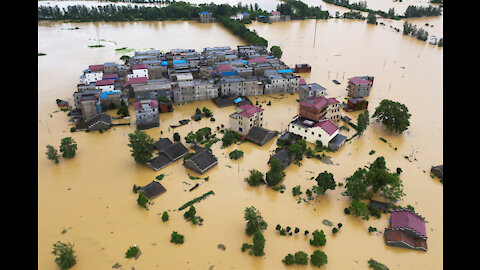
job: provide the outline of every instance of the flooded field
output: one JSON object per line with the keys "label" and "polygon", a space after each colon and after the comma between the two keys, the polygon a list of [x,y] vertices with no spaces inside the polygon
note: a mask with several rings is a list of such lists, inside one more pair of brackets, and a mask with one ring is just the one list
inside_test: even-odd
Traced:
{"label": "flooded field", "polygon": [[[368,269],[367,262],[371,257],[393,269],[443,269],[443,185],[429,176],[430,166],[443,164],[443,49],[377,26],[367,25],[364,21],[318,20],[315,36],[315,19],[271,24],[253,23],[249,28],[254,29],[272,45],[280,45],[283,51],[282,59],[286,64],[309,63],[312,67],[311,74],[301,74],[308,83],[315,82],[327,88],[328,95],[344,100],[346,79],[358,75],[371,75],[376,77],[369,99],[370,116],[382,99],[387,98],[404,103],[412,114],[410,128],[402,135],[391,134],[373,120],[363,136],[347,143],[338,152],[328,153],[333,163],[329,165],[315,159],[304,159],[301,166],[292,164],[285,171],[285,194],[263,186],[250,188],[243,180],[253,168],[265,173],[268,169],[267,160],[277,144],[275,139],[261,147],[249,142],[221,149],[221,142],[214,143],[212,150],[219,160],[217,166],[201,176],[185,169],[179,161],[157,172],[135,163],[128,147],[128,134],[135,130],[134,110],[130,105],[131,126],[117,126],[103,133],[70,132],[70,124],[65,113],[56,111],[55,98],[71,99],[83,69],[89,65],[120,60],[115,48],[128,47],[138,50],[155,49],[192,48],[201,51],[204,47],[223,46],[235,47],[245,43],[218,24],[201,24],[191,21],[183,22],[61,23],[38,22],[38,49],[48,55],[38,58],[38,269],[57,269],[52,252],[52,244],[58,240],[73,243],[78,262],[72,269],[109,269],[117,262],[125,269],[258,269],[286,269],[281,261],[287,254],[302,251],[311,254],[314,249],[303,235],[281,236],[274,230],[277,224],[311,231],[324,229],[328,243],[320,249],[328,255],[328,263],[323,269]],[[384,156],[391,172],[400,166],[406,195],[399,205],[411,205],[427,220],[428,252],[423,252],[387,246],[382,233],[368,233],[368,226],[376,227],[381,232],[388,226],[389,215],[364,221],[344,214],[342,210],[350,204],[348,198],[341,195],[344,187],[338,187],[313,203],[297,203],[291,192],[292,186],[301,185],[303,191],[315,184],[310,178],[326,170],[333,174],[337,183],[352,175],[355,170],[368,164],[379,156]],[[187,133],[208,125],[213,131],[222,124],[228,126],[228,115],[234,111],[233,107],[217,108],[211,100],[175,106],[175,112],[160,114],[160,127],[145,131],[153,138],[173,137],[173,132],[179,132],[183,140]],[[298,113],[297,95],[250,97],[265,108],[264,121],[266,128],[279,131],[286,128],[291,118]],[[269,226],[265,232],[265,257],[254,257],[240,251],[242,243],[253,241],[245,233],[244,208],[253,205],[259,210]],[[131,186],[148,184],[159,174],[167,175],[161,182],[168,191],[154,200],[148,211],[138,206]],[[45,158],[46,144],[58,147],[62,137],[72,136],[78,144],[77,154],[72,160],[61,159],[57,165]],[[211,190],[216,193],[196,204],[197,215],[205,219],[201,227],[184,221],[183,212],[174,211],[186,202]],[[169,126],[194,114],[195,109],[205,107],[212,109],[216,122],[205,119],[171,130]],[[138,260],[125,258],[125,251],[135,243],[142,253]],[[344,224],[339,233],[333,235],[330,228],[320,222],[324,219]],[[172,230],[186,236],[183,246],[169,243]],[[244,151],[244,158],[232,162],[227,156],[234,148]],[[97,40],[96,28],[104,48],[87,48]],[[169,211],[170,221],[163,223],[160,218],[163,211]],[[291,269],[315,269],[309,265],[287,267]],[[358,113],[343,113],[356,121]],[[192,192],[187,191],[196,183],[201,185]],[[218,243],[227,246],[225,251],[217,249]],[[190,180],[189,175],[202,178],[198,180]],[[333,84],[332,79],[340,81],[340,85]],[[348,137],[354,134],[341,131]]]}

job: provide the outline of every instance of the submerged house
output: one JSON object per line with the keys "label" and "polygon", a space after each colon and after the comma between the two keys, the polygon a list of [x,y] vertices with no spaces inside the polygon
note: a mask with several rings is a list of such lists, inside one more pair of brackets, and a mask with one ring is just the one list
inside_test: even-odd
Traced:
{"label": "submerged house", "polygon": [[277,148],[274,155],[270,156],[268,163],[269,165],[273,158],[280,162],[281,165],[283,169],[287,168],[295,159],[295,155],[293,154],[289,154],[288,149],[289,148]]}
{"label": "submerged house", "polygon": [[345,104],[346,103],[343,104],[344,108],[343,107],[344,110],[349,112],[354,111],[367,109],[368,105],[368,101],[363,98],[359,97],[361,98],[347,98],[347,103]]}
{"label": "submerged house", "polygon": [[388,230],[386,227],[384,234],[387,245],[413,249],[427,251],[427,239],[425,225],[425,218],[408,209],[396,209],[392,211],[391,221],[391,226]]}
{"label": "submerged house", "polygon": [[201,150],[199,151],[198,151],[192,156],[184,161],[184,166],[189,169],[199,174],[203,174],[204,173],[213,167],[218,164],[218,159],[210,152],[212,151],[205,151]]}
{"label": "submerged house", "polygon": [[318,122],[312,121],[302,117],[295,116],[292,122],[288,126],[288,132],[295,134],[300,136],[308,142],[315,144],[317,140],[321,141],[323,146],[328,146],[330,141],[338,134],[339,130],[338,126],[328,119],[324,119]]}
{"label": "submerged house", "polygon": [[347,86],[348,96],[353,97],[362,97],[369,96],[370,90],[373,84],[374,77],[370,76],[359,76],[357,77],[350,78],[349,77]]}
{"label": "submerged house", "polygon": [[165,192],[166,192],[166,190],[159,182],[153,181],[152,182],[145,186],[140,188],[138,191],[144,194],[148,199],[152,199],[157,197]]}
{"label": "submerged house", "polygon": [[157,171],[169,165],[175,161],[179,159],[188,154],[188,150],[183,144],[179,142],[173,143],[167,138],[163,138],[153,144],[154,146],[159,152],[157,156],[146,163],[146,165],[153,169]]}
{"label": "submerged house", "polygon": [[246,139],[258,145],[262,146],[275,137],[275,133],[274,132],[269,130],[262,127],[253,126],[249,131],[246,137]]}

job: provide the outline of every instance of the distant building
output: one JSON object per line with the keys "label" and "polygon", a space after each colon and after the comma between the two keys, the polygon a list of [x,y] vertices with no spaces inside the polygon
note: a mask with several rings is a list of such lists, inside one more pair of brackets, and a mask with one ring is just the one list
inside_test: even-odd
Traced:
{"label": "distant building", "polygon": [[102,80],[103,74],[103,65],[90,65],[89,68],[84,70],[82,76],[80,76],[80,83],[84,85],[87,85],[91,83],[94,83],[99,80]]}
{"label": "distant building", "polygon": [[133,105],[135,110],[136,118],[136,125],[138,130],[148,129],[159,126],[159,121],[158,102],[155,100],[143,100],[139,101],[135,101]]}
{"label": "distant building", "polygon": [[263,127],[263,113],[264,109],[248,104],[244,104],[236,108],[237,112],[230,115],[229,118],[229,129],[240,134],[247,135],[251,128],[255,126],[258,127]]}
{"label": "distant building", "polygon": [[349,112],[354,111],[367,109],[368,105],[368,101],[363,98],[348,98],[346,104],[344,104],[344,110]]}
{"label": "distant building", "polygon": [[307,101],[315,98],[324,97],[326,94],[326,89],[320,85],[316,83],[310,83],[312,84],[299,85],[299,89],[298,92],[300,101]]}
{"label": "distant building", "polygon": [[318,122],[313,121],[302,117],[296,116],[293,121],[289,124],[288,128],[288,132],[299,135],[308,142],[315,144],[317,140],[321,141],[323,146],[328,146],[330,141],[338,134],[339,130],[338,126],[328,119],[324,119]]}
{"label": "distant building", "polygon": [[272,11],[268,17],[268,21],[271,22],[277,22],[281,20],[281,13],[278,11]]}
{"label": "distant building", "polygon": [[89,94],[85,95],[82,95],[80,99],[80,107],[82,111],[82,115],[84,120],[87,121],[91,119],[97,115],[98,114],[102,112],[101,107],[100,98],[97,96],[93,94]]}
{"label": "distant building", "polygon": [[425,225],[425,218],[408,209],[392,209],[390,228],[385,230],[384,234],[387,245],[413,249],[427,251],[427,239]]}
{"label": "distant building", "polygon": [[238,96],[242,94],[243,92],[243,78],[242,78],[238,76],[227,76],[229,77],[225,77],[221,78],[220,83],[220,96]]}
{"label": "distant building", "polygon": [[114,91],[114,86],[115,80],[111,79],[106,79],[104,80],[99,80],[95,82],[96,89],[101,89],[102,91],[103,92]]}
{"label": "distant building", "polygon": [[133,89],[134,95],[136,101],[151,99],[156,99],[162,96],[167,98],[168,100],[172,100],[172,82],[169,80],[154,80],[146,82],[148,84],[141,84],[133,85]]}
{"label": "distant building", "polygon": [[213,18],[213,14],[207,11],[204,11],[199,13],[199,22],[202,23],[214,22],[216,20]]}
{"label": "distant building", "polygon": [[362,76],[360,77],[356,77],[350,78],[349,77],[347,86],[348,96],[353,97],[364,97],[369,96],[370,90],[373,84],[374,77],[368,76]]}
{"label": "distant building", "polygon": [[145,77],[149,78],[148,75],[148,66],[145,64],[136,64],[132,66],[132,73],[127,75],[127,78],[132,78]]}

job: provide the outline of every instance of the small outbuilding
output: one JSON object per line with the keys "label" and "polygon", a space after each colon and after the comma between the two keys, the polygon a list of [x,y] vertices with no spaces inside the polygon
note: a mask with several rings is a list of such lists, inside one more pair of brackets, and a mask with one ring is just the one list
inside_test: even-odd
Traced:
{"label": "small outbuilding", "polygon": [[431,169],[431,173],[438,177],[439,178],[443,180],[443,165],[438,165],[440,166],[433,166]]}
{"label": "small outbuilding", "polygon": [[275,133],[274,132],[262,127],[255,126],[251,128],[246,136],[247,140],[248,140],[258,145],[262,146],[275,137]]}
{"label": "small outbuilding", "polygon": [[346,136],[339,134],[337,134],[328,144],[328,148],[333,151],[336,151],[342,147],[340,146],[343,146],[346,140]]}
{"label": "small outbuilding", "polygon": [[269,165],[272,159],[275,159],[280,162],[281,165],[283,169],[287,168],[294,160],[295,159],[295,155],[290,155],[288,151],[288,148],[277,148],[275,154],[271,156],[268,162]]}
{"label": "small outbuilding", "polygon": [[211,152],[207,151],[199,151],[189,158],[184,161],[184,166],[193,171],[199,174],[203,174],[204,173],[213,167],[218,164],[218,160]]}

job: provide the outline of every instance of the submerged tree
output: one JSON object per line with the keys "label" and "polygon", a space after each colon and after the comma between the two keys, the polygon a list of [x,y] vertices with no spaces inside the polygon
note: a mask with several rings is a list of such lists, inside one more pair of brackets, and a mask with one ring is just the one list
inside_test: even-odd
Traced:
{"label": "submerged tree", "polygon": [[407,129],[410,124],[409,119],[412,115],[408,112],[408,108],[405,105],[391,100],[385,99],[380,102],[380,105],[376,108],[375,112],[372,117],[383,123],[390,131],[401,133]]}
{"label": "submerged tree", "polygon": [[285,172],[284,174],[283,169],[280,163],[276,158],[272,158],[271,162],[270,163],[270,169],[266,174],[266,182],[268,186],[274,186],[278,184],[285,176]]}
{"label": "submerged tree", "polygon": [[245,231],[248,236],[254,235],[253,234],[257,231],[262,231],[266,229],[268,225],[263,219],[260,213],[254,206],[250,206],[245,209],[244,217],[247,222]]}
{"label": "submerged tree", "polygon": [[326,237],[322,229],[321,231],[316,230],[312,233],[313,239],[310,240],[310,244],[314,246],[324,246],[326,243]]}
{"label": "submerged tree", "polygon": [[251,169],[253,170],[249,170],[250,174],[250,176],[244,179],[250,186],[257,186],[263,183],[264,176],[263,173],[255,169]]}
{"label": "submerged tree", "polygon": [[135,161],[140,164],[144,164],[152,158],[154,150],[155,149],[153,145],[154,141],[149,135],[142,131],[136,130],[134,132],[129,134],[129,142],[128,146],[132,147],[131,151]]}
{"label": "submerged tree", "polygon": [[139,205],[143,207],[148,210],[148,207],[146,205],[148,202],[148,198],[141,192],[139,192],[139,197],[138,195],[137,201],[138,205]]}
{"label": "submerged tree", "polygon": [[264,253],[265,239],[261,231],[259,230],[258,230],[254,233],[253,240],[252,252],[254,256],[262,256],[266,253]]}
{"label": "submerged tree", "polygon": [[329,189],[331,190],[335,190],[336,186],[335,180],[334,179],[333,174],[330,173],[326,171],[324,172],[319,174],[315,180],[316,180],[318,186],[322,188],[324,192]]}
{"label": "submerged tree", "polygon": [[73,249],[73,245],[69,243],[63,243],[59,241],[56,242],[58,243],[53,244],[53,250],[52,254],[56,256],[55,261],[58,266],[63,270],[69,269],[69,268],[73,267],[76,263],[76,256],[74,255],[75,251]]}
{"label": "submerged tree", "polygon": [[61,140],[60,151],[61,153],[62,151],[62,156],[65,158],[72,158],[74,157],[76,153],[77,145],[74,139],[70,137],[66,137]]}
{"label": "submerged tree", "polygon": [[270,50],[271,50],[272,54],[277,58],[280,59],[283,53],[280,47],[278,46],[272,46]]}
{"label": "submerged tree", "polygon": [[310,260],[311,258],[311,264],[315,266],[320,267],[327,263],[328,261],[327,255],[322,251],[318,250],[315,250],[311,255]]}
{"label": "submerged tree", "polygon": [[53,146],[49,145],[46,146],[47,150],[46,154],[48,159],[53,161],[58,164],[59,162],[59,156],[57,151]]}

